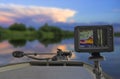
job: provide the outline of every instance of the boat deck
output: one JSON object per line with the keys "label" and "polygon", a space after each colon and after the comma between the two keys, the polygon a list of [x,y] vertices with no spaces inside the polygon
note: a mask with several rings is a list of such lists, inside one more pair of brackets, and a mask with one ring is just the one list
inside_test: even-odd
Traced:
{"label": "boat deck", "polygon": [[90,69],[86,68],[82,62],[81,63],[79,62],[80,63],[76,62],[47,62],[49,63],[43,62],[32,62],[28,63],[23,63],[11,65],[5,66],[4,67],[0,67],[0,79],[96,79],[95,75],[93,73]]}

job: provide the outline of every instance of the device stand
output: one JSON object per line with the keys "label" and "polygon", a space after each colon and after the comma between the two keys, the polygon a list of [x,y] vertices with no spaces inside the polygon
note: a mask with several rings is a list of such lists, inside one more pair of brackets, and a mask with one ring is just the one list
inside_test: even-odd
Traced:
{"label": "device stand", "polygon": [[89,60],[92,60],[94,62],[94,66],[93,73],[95,74],[96,78],[97,79],[104,79],[103,76],[102,69],[100,65],[100,61],[103,61],[104,59],[104,57],[99,54],[101,53],[95,52],[91,54],[91,57],[89,57]]}

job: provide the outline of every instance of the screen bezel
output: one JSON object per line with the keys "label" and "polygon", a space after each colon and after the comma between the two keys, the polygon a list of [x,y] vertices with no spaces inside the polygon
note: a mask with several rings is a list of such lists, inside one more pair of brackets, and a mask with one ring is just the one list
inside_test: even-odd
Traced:
{"label": "screen bezel", "polygon": [[[114,47],[113,49],[113,27],[110,25],[98,25],[94,26],[76,26],[74,30],[74,37],[75,51],[78,52],[109,52],[113,51]],[[86,48],[80,47],[79,41],[80,43],[80,36],[79,38],[80,34],[80,32],[79,34],[80,30],[93,30],[94,31],[98,29],[104,29],[102,30],[106,29],[107,30],[106,33],[106,37],[105,35],[106,39],[105,39],[107,43],[107,47],[102,47],[90,48]]]}

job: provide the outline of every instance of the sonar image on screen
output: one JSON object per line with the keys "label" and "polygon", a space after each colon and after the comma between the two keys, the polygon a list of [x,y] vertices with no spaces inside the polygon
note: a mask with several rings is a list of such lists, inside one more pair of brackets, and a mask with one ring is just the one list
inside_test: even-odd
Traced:
{"label": "sonar image on screen", "polygon": [[93,30],[84,30],[80,31],[80,47],[89,47],[93,46]]}
{"label": "sonar image on screen", "polygon": [[105,34],[102,29],[97,29],[96,31],[92,30],[87,30],[83,29],[85,30],[80,30],[79,34],[80,32],[79,36],[80,34],[79,40],[80,38],[80,47],[91,47],[89,48],[94,47],[105,47],[107,45],[106,42],[107,41],[103,41],[105,38]]}

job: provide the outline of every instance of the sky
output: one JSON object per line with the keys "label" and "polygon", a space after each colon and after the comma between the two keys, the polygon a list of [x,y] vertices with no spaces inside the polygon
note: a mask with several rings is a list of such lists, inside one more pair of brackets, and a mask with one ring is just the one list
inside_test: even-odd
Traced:
{"label": "sky", "polygon": [[120,0],[58,0],[60,1],[56,0],[0,0],[0,25],[3,26],[8,26],[16,22],[19,23],[23,23],[27,25],[38,25],[46,23],[82,23],[104,23],[111,24],[115,23],[120,24]]}

